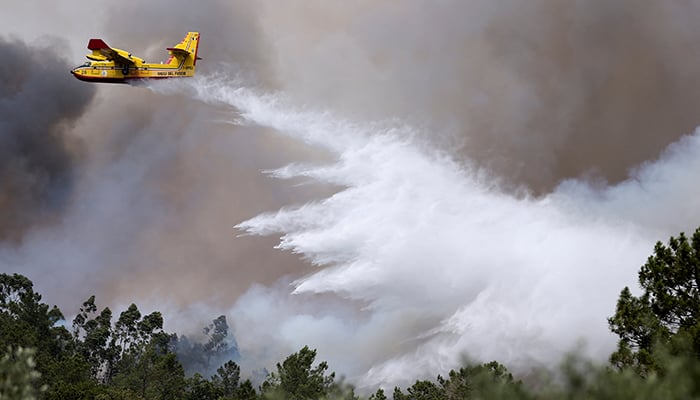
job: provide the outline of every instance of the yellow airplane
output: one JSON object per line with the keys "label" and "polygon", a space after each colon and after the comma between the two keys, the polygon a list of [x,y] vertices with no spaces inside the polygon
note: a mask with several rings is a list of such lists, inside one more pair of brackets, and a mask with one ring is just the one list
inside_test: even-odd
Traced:
{"label": "yellow airplane", "polygon": [[184,39],[174,47],[168,48],[170,56],[166,63],[148,63],[126,51],[109,47],[102,39],[90,39],[87,48],[93,52],[87,55],[88,59],[92,60],[70,71],[77,79],[90,82],[125,83],[135,80],[192,77],[195,73],[196,61],[201,59],[197,55],[200,36],[198,32],[188,32]]}

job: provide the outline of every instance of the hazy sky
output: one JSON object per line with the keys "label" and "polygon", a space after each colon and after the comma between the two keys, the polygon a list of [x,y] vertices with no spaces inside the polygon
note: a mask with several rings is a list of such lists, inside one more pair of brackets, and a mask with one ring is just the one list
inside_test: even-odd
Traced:
{"label": "hazy sky", "polygon": [[[614,343],[604,320],[614,311],[615,298],[624,285],[635,286],[636,272],[656,241],[700,225],[700,207],[686,200],[697,197],[698,108],[700,92],[699,6],[687,1],[650,1],[642,7],[635,0],[429,1],[151,1],[91,2],[31,0],[6,4],[0,19],[0,49],[14,56],[0,66],[0,271],[26,273],[49,302],[57,304],[69,315],[92,293],[101,304],[119,308],[132,303],[163,311],[169,330],[192,331],[222,313],[229,315],[249,366],[269,365],[308,343],[332,366],[361,384],[387,383],[416,373],[415,364],[435,369],[454,367],[462,353],[524,365],[553,362],[580,339],[590,342],[591,353],[602,358]],[[197,79],[148,87],[93,85],[75,80],[68,70],[84,61],[87,41],[95,36],[150,61],[166,60],[165,48],[179,42],[189,29],[202,32]]]}

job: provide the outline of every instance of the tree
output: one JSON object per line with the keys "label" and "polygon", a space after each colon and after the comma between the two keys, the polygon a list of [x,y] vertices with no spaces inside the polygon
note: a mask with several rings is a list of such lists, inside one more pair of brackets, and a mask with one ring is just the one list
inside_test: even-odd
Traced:
{"label": "tree", "polygon": [[228,397],[232,397],[237,391],[240,379],[240,367],[234,361],[230,360],[217,369],[217,374],[212,377],[212,381],[216,383],[221,389],[223,396]]}
{"label": "tree", "polygon": [[235,338],[229,336],[229,327],[225,315],[222,315],[213,320],[213,322],[203,329],[204,334],[208,336],[208,340],[203,346],[205,357],[205,370],[210,371],[213,365],[218,365],[218,363],[231,358],[236,359],[239,355]]}
{"label": "tree", "polygon": [[96,382],[110,388],[101,394],[109,397],[122,398],[131,398],[139,396],[143,398],[165,398],[174,399],[181,398],[185,391],[184,369],[171,349],[172,336],[162,330],[163,318],[159,311],[143,316],[136,305],[132,304],[124,311],[120,313],[119,318],[113,327],[111,322],[112,314],[110,308],[105,308],[98,315],[94,296],[91,296],[83,305],[73,322],[73,335],[78,351],[90,365],[91,375]]}
{"label": "tree", "polygon": [[314,368],[312,368],[316,355],[316,350],[311,350],[305,345],[300,351],[291,355],[281,364],[277,363],[277,373],[271,373],[262,385],[262,391],[264,396],[281,396],[284,398],[296,400],[319,399],[327,395],[334,381],[335,373],[328,375],[324,375],[329,367],[325,361],[321,362]]}
{"label": "tree", "polygon": [[438,376],[438,382],[444,390],[445,399],[492,398],[523,397],[524,393],[521,382],[514,380],[513,375],[509,372],[505,366],[495,361],[479,365],[473,365],[460,368],[458,371],[450,370],[447,380],[441,376]]}
{"label": "tree", "polygon": [[139,332],[139,322],[141,318],[141,314],[136,305],[132,303],[127,309],[120,314],[119,318],[114,327],[114,334],[117,345],[120,349],[122,355],[131,348],[139,345],[141,338]]}
{"label": "tree", "polygon": [[42,379],[48,384],[48,389],[43,397],[46,399],[92,399],[102,392],[102,387],[92,377],[90,364],[77,352],[71,351],[43,366],[45,371],[42,375]]}
{"label": "tree", "polygon": [[154,358],[152,366],[149,368],[150,372],[150,392],[152,395],[145,398],[165,399],[172,400],[183,399],[185,391],[186,385],[184,370],[174,353],[168,353],[164,354],[159,354]]}
{"label": "tree", "polygon": [[29,348],[34,350],[32,358],[36,363],[36,369],[41,375],[39,385],[46,384],[49,380],[59,382],[71,381],[76,385],[81,385],[85,370],[75,370],[70,367],[86,366],[79,360],[74,363],[72,359],[74,344],[69,331],[57,323],[64,319],[61,312],[56,306],[50,307],[41,301],[42,296],[33,290],[33,283],[27,277],[17,274],[0,274],[0,358],[4,355],[12,354],[20,348]]}
{"label": "tree", "polygon": [[10,275],[2,273],[0,277],[0,326],[4,327],[0,331],[0,352],[5,352],[8,348],[13,349],[20,347],[27,347],[37,349],[36,357],[40,363],[44,356],[53,357],[65,345],[61,341],[65,329],[61,327],[56,327],[56,323],[63,319],[61,311],[55,306],[51,308],[46,304],[41,302],[41,295],[33,291],[33,283],[27,277],[17,274]]}
{"label": "tree", "polygon": [[179,335],[175,334],[172,338],[172,346],[178,357],[178,358],[183,365],[188,376],[193,374],[196,372],[203,372],[207,362],[205,355],[203,344],[192,340],[184,335]]}
{"label": "tree", "polygon": [[[512,374],[500,363],[493,361],[488,363],[479,365],[471,365],[461,368],[457,371],[451,370],[447,378],[437,375],[437,383],[428,380],[417,381],[404,392],[398,387],[394,388],[393,396],[394,400],[454,400],[481,399],[501,399],[512,398],[523,399],[528,397],[522,386],[521,382],[514,380]],[[384,395],[383,391],[378,393],[373,397],[379,399]]]}
{"label": "tree", "polygon": [[393,395],[393,400],[406,400],[407,398],[407,397],[401,390],[398,386],[394,388]]}
{"label": "tree", "polygon": [[137,323],[136,335],[139,339],[129,340],[133,343],[124,353],[117,365],[117,373],[113,379],[113,383],[117,387],[131,390],[143,398],[181,398],[185,390],[185,375],[183,367],[170,347],[172,335],[162,331],[162,318],[159,312],[154,312]]}
{"label": "tree", "polygon": [[91,367],[92,377],[99,382],[109,382],[112,377],[114,367],[118,360],[121,351],[116,346],[111,324],[112,312],[107,306],[97,315],[92,318],[90,317],[97,312],[97,308],[95,304],[95,295],[86,300],[83,304],[73,321],[73,336],[79,351]]}
{"label": "tree", "polygon": [[198,372],[203,375],[208,376],[215,373],[215,367],[229,360],[238,360],[240,356],[235,338],[230,332],[228,324],[225,315],[221,315],[215,319],[202,330],[206,337],[205,342],[201,343],[184,336],[173,336],[173,346],[188,375]]}
{"label": "tree", "polygon": [[41,374],[35,370],[36,363],[33,358],[35,351],[19,347],[17,349],[11,350],[6,354],[0,358],[0,399],[15,400],[29,400],[36,399],[38,392],[45,390],[45,387],[41,387],[37,391],[36,384]]}
{"label": "tree", "polygon": [[254,400],[258,398],[257,394],[250,380],[246,379],[245,381],[241,383],[236,391],[234,398],[238,400]]}
{"label": "tree", "polygon": [[643,293],[638,297],[633,295],[627,286],[623,289],[618,300],[615,315],[608,319],[611,330],[620,337],[617,351],[611,355],[611,363],[619,368],[631,367],[641,374],[646,376],[649,372],[663,369],[654,353],[658,345],[668,346],[670,351],[675,354],[682,352],[698,356],[700,352],[700,228],[697,228],[690,241],[682,232],[678,238],[671,237],[667,247],[658,241],[654,248],[654,253],[641,268],[639,272],[639,283]]}
{"label": "tree", "polygon": [[401,399],[410,400],[441,400],[445,398],[445,390],[439,387],[431,381],[417,381],[413,385],[406,390],[408,394],[401,394]]}
{"label": "tree", "polygon": [[383,389],[379,388],[374,394],[370,395],[369,400],[387,400],[387,398]]}
{"label": "tree", "polygon": [[188,387],[186,399],[189,400],[218,400],[223,394],[220,387],[206,379],[200,373],[195,373],[191,378],[187,379],[187,387]]}
{"label": "tree", "polygon": [[204,333],[209,336],[209,340],[205,345],[205,350],[210,356],[222,351],[226,350],[227,345],[225,340],[228,335],[228,326],[225,315],[222,315],[213,320],[213,323],[203,329]]}

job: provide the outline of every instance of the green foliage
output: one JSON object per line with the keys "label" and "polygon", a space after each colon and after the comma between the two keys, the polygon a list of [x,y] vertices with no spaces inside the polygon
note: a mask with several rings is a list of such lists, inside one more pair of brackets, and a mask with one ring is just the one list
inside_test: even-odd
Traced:
{"label": "green foliage", "polygon": [[116,343],[120,348],[122,352],[127,351],[133,347],[138,346],[141,342],[138,328],[141,318],[141,314],[136,305],[132,303],[127,309],[120,314],[119,318],[114,327],[114,334]]}
{"label": "green foliage", "polygon": [[223,396],[221,389],[217,385],[203,377],[199,373],[195,373],[192,377],[187,380],[187,387],[188,387],[186,399],[189,400],[216,400]]}
{"label": "green foliage", "polygon": [[[353,387],[336,380],[325,361],[316,364],[316,351],[305,346],[276,365],[276,371],[267,375],[259,396],[250,380],[241,381],[241,367],[232,360],[223,363],[210,378],[197,374],[187,379],[182,365],[173,351],[178,338],[163,331],[163,316],[157,311],[144,316],[134,303],[122,312],[114,324],[110,308],[98,309],[93,296],[84,302],[70,332],[56,323],[63,318],[59,309],[42,303],[30,280],[20,275],[0,275],[0,399],[96,399],[100,400],[153,399],[253,400],[258,398],[288,400],[336,399],[357,400]],[[609,366],[601,366],[573,357],[555,374],[556,379],[540,380],[537,385],[528,386],[516,380],[506,367],[496,362],[461,367],[433,380],[420,380],[404,390],[396,386],[393,391],[394,400],[442,400],[497,399],[501,400],[666,399],[700,398],[700,232],[699,228],[690,240],[683,234],[670,240],[667,247],[657,242],[653,254],[638,273],[642,294],[635,297],[628,288],[623,288],[617,303],[615,315],[608,319],[612,331],[620,337],[617,351],[611,355]],[[235,348],[227,343],[228,325],[223,315],[203,330],[209,339],[195,348],[200,351],[202,365],[219,360]],[[368,400],[387,400],[385,392],[379,388]]]}
{"label": "green foliage", "polygon": [[[494,361],[481,365],[466,366],[457,371],[451,370],[446,378],[437,376],[437,382],[427,381],[416,381],[405,393],[398,387],[394,388],[393,396],[394,400],[422,400],[453,399],[457,400],[468,399],[504,399],[509,398],[526,399],[528,396],[521,383],[515,381],[505,366]],[[378,399],[385,395],[383,391],[374,395]]]}
{"label": "green foliage", "polygon": [[[618,368],[631,368],[644,377],[654,371],[662,371],[664,367],[654,355],[654,348],[658,345],[663,345],[672,351],[685,351],[689,354],[700,354],[700,253],[700,227],[690,240],[682,233],[676,238],[670,238],[668,247],[659,242],[655,245],[654,253],[641,268],[639,274],[639,283],[644,293],[636,298],[626,286],[618,299],[615,315],[608,319],[611,330],[620,337],[617,351],[610,356],[611,363]],[[690,341],[691,347],[673,344],[679,342],[680,338],[685,342]]]}
{"label": "green foliage", "polygon": [[225,315],[221,315],[214,320],[212,324],[204,328],[204,333],[209,336],[209,339],[204,346],[205,353],[207,354],[207,362],[209,363],[212,357],[219,353],[224,352],[227,348],[227,344],[225,340],[228,335],[228,326]]}
{"label": "green foliage", "polygon": [[156,311],[143,317],[134,303],[121,313],[116,323],[112,326],[112,311],[105,307],[98,315],[94,295],[82,304],[79,314],[73,320],[73,336],[78,352],[87,362],[90,368],[90,375],[95,382],[114,387],[109,392],[109,396],[131,396],[136,395],[146,398],[160,397],[177,398],[181,397],[185,387],[184,371],[175,355],[169,351],[170,335],[162,331],[163,319],[161,313]]}
{"label": "green foliage", "polygon": [[422,381],[416,381],[411,387],[407,388],[407,394],[404,394],[399,388],[395,388],[393,396],[395,400],[436,400],[445,398],[444,390],[440,389],[435,383],[424,380]]}
{"label": "green foliage", "polygon": [[387,400],[387,398],[383,389],[379,388],[374,394],[370,395],[369,400]]}
{"label": "green foliage", "polygon": [[35,353],[32,358],[36,361],[36,370],[43,375],[38,383],[43,384],[49,383],[49,379],[64,380],[69,372],[62,369],[63,357],[69,354],[74,345],[70,333],[63,327],[56,324],[64,318],[61,312],[57,307],[51,307],[41,302],[41,295],[33,291],[33,283],[28,278],[18,274],[0,274],[0,356],[11,355],[20,347],[34,349]]}
{"label": "green foliage", "polygon": [[36,399],[39,392],[45,390],[44,386],[37,388],[38,381],[41,375],[35,368],[36,364],[34,357],[35,351],[19,347],[13,350],[11,348],[4,356],[0,357],[0,399],[15,400],[31,400]]}
{"label": "green foliage", "polygon": [[167,398],[178,399],[184,396],[186,383],[184,371],[175,354],[168,351],[167,346],[168,341],[167,334],[153,336],[151,341],[142,343],[139,347],[131,347],[127,353],[120,359],[117,367],[119,372],[114,377],[112,383],[116,388],[128,389],[144,398]]}
{"label": "green foliage", "polygon": [[239,357],[238,347],[234,337],[229,334],[229,327],[225,316],[221,315],[215,319],[209,324],[203,328],[203,332],[206,336],[206,340],[202,343],[192,340],[185,336],[173,336],[173,347],[186,370],[188,375],[198,372],[206,375],[214,373],[216,366]]}
{"label": "green foliage", "polygon": [[44,396],[47,399],[93,399],[97,394],[101,393],[100,385],[91,377],[91,365],[79,354],[66,351],[65,353],[45,366],[43,377],[49,385],[48,389]]}
{"label": "green foliage", "polygon": [[63,345],[62,340],[65,336],[65,329],[55,326],[57,322],[63,319],[63,315],[57,307],[50,308],[47,304],[41,303],[41,295],[33,291],[33,283],[27,278],[18,274],[0,274],[0,324],[3,328],[0,332],[0,353],[9,348],[26,347],[37,349],[36,357],[40,362],[45,358],[51,358]]}
{"label": "green foliage", "polygon": [[342,378],[337,381],[333,381],[330,385],[327,391],[325,398],[329,399],[338,400],[359,400],[359,397],[355,395],[354,388],[351,384],[346,384]]}
{"label": "green foliage", "polygon": [[207,364],[208,364],[204,349],[204,344],[195,341],[191,341],[186,335],[173,335],[173,343],[175,351],[184,367],[187,375],[191,375],[203,369],[207,369]]}
{"label": "green foliage", "polygon": [[217,369],[217,374],[212,377],[212,381],[219,387],[224,397],[233,397],[238,388],[240,379],[240,367],[234,361],[230,360]]}
{"label": "green foliage", "polygon": [[79,314],[73,319],[73,334],[77,349],[80,353],[91,366],[91,374],[94,379],[104,382],[109,382],[113,375],[115,363],[116,363],[120,352],[114,341],[111,323],[112,313],[109,308],[105,308],[98,314],[91,318],[97,312],[97,308],[95,304],[95,296],[92,296],[82,304]]}
{"label": "green foliage", "polygon": [[673,355],[664,350],[662,346],[657,346],[652,356],[661,361],[666,367],[663,375],[652,371],[646,376],[642,376],[630,368],[623,370],[601,366],[596,366],[591,363],[575,358],[569,359],[562,368],[563,382],[562,386],[551,384],[536,395],[537,399],[550,400],[566,399],[577,400],[591,399],[612,400],[692,399],[700,397],[700,364],[692,357]]}
{"label": "green foliage", "polygon": [[120,315],[119,320],[112,327],[112,312],[108,307],[99,312],[93,295],[84,302],[73,322],[73,333],[55,324],[63,318],[57,307],[51,308],[40,302],[41,296],[33,291],[33,283],[24,276],[0,274],[0,342],[3,346],[0,355],[4,359],[14,360],[17,356],[17,349],[24,347],[35,348],[36,369],[42,378],[35,385],[50,384],[43,396],[48,399],[136,398],[162,398],[175,399],[182,398],[185,392],[184,372],[177,358],[169,349],[171,336],[162,331],[163,319],[161,314],[157,311],[143,317],[134,303]]}
{"label": "green foliage", "polygon": [[243,400],[254,400],[258,398],[257,392],[255,390],[250,380],[246,379],[243,383],[240,384],[236,391],[235,396],[231,397],[232,399]]}
{"label": "green foliage", "polygon": [[512,375],[505,366],[495,361],[480,365],[463,367],[458,371],[451,370],[447,379],[438,376],[438,381],[444,389],[445,393],[445,398],[450,399],[481,398],[527,398],[526,394],[520,381],[515,381]]}
{"label": "green foliage", "polygon": [[321,362],[314,368],[312,368],[316,355],[316,350],[311,350],[305,345],[300,351],[291,355],[281,364],[277,363],[277,373],[271,373],[263,384],[261,389],[265,398],[284,398],[294,400],[319,399],[327,396],[334,380],[335,372],[325,376],[328,366],[325,361]]}

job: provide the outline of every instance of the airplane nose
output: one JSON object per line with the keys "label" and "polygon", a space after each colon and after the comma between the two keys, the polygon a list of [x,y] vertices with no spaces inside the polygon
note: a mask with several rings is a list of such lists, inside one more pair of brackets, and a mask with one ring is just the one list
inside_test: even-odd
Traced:
{"label": "airplane nose", "polygon": [[79,80],[84,80],[84,79],[80,73],[79,75],[79,69],[77,68],[75,68],[70,71],[71,75],[72,75]]}

